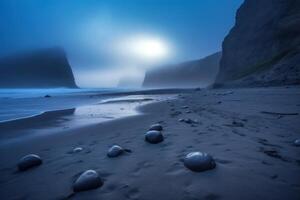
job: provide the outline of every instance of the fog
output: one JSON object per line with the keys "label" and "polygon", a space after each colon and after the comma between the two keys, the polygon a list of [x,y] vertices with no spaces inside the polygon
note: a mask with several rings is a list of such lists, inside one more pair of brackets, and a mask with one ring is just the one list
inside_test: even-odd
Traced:
{"label": "fog", "polygon": [[104,0],[100,1],[92,0],[68,0],[64,1],[58,0],[1,0],[0,5],[0,57],[31,49],[59,46],[64,48],[68,56],[69,61],[73,69],[77,84],[82,87],[114,87],[123,79],[132,79],[137,83],[142,83],[145,71],[156,66],[200,58],[220,50],[223,38],[234,24],[235,11],[243,0],[210,0],[202,1],[194,0],[186,1],[176,0],[172,1],[162,0],[133,0],[129,1],[119,0]]}

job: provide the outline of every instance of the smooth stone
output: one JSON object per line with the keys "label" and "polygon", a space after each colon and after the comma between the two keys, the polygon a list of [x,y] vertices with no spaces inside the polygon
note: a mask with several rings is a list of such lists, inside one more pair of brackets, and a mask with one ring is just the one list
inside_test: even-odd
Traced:
{"label": "smooth stone", "polygon": [[75,182],[73,185],[73,190],[74,192],[78,192],[95,189],[101,187],[103,184],[103,182],[96,171],[92,170],[88,170],[84,172],[83,172]]}
{"label": "smooth stone", "polygon": [[18,168],[20,171],[24,171],[33,167],[38,166],[42,164],[42,162],[41,158],[37,155],[33,154],[28,154],[30,155],[27,155],[21,158],[18,164]]}
{"label": "smooth stone", "polygon": [[184,165],[189,169],[196,172],[200,172],[208,170],[215,168],[216,165],[214,160],[211,156],[206,153],[198,152],[190,152],[184,159]]}
{"label": "smooth stone", "polygon": [[84,149],[81,147],[77,147],[73,149],[74,154],[75,153],[78,153],[82,151]]}
{"label": "smooth stone", "polygon": [[294,142],[295,147],[296,146],[300,146],[300,139],[296,139]]}
{"label": "smooth stone", "polygon": [[160,131],[152,130],[153,131],[148,131],[145,135],[145,140],[150,143],[154,144],[162,142],[164,139],[164,138],[161,132]]}
{"label": "smooth stone", "polygon": [[110,148],[109,149],[107,153],[107,156],[110,157],[116,157],[124,153],[124,149],[120,146],[118,145],[114,145]]}
{"label": "smooth stone", "polygon": [[158,124],[155,124],[151,125],[151,126],[149,130],[151,130],[162,131],[163,129],[162,125]]}

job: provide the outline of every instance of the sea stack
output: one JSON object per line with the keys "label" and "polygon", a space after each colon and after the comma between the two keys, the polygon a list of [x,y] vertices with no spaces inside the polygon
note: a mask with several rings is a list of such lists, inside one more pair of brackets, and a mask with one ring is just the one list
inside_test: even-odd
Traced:
{"label": "sea stack", "polygon": [[61,87],[72,88],[76,88],[76,86],[72,70],[67,58],[66,54],[62,48],[57,47],[53,48],[36,50],[31,52],[26,52],[21,54],[9,56],[4,58],[0,59],[0,88],[54,88]]}

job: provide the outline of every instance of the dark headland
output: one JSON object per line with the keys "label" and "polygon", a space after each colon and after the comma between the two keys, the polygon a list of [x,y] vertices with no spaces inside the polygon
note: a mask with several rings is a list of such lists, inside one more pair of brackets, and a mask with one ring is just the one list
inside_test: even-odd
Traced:
{"label": "dark headland", "polygon": [[66,54],[62,48],[57,47],[53,48],[43,49],[36,50],[29,52],[20,53],[16,55],[13,55],[0,59],[0,88],[54,88],[58,87],[77,88],[74,78],[73,74],[72,69],[68,61]]}

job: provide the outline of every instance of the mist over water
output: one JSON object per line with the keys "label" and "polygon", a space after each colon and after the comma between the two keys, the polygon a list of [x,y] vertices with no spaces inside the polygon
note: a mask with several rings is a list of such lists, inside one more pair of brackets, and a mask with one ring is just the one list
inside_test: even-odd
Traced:
{"label": "mist over water", "polygon": [[39,48],[45,48],[55,46],[60,46],[65,49],[69,61],[72,67],[77,84],[81,87],[109,87],[116,86],[124,79],[141,84],[145,71],[154,67],[170,63],[175,63],[202,57],[220,50],[222,40],[234,23],[234,12],[243,0],[234,0],[229,2],[225,0],[193,1],[184,2],[185,9],[182,9],[182,1],[178,0],[171,1],[163,0],[135,0],[129,1],[117,0],[103,1],[89,0],[85,1],[35,0],[22,1],[10,0],[2,0],[0,4],[0,25],[1,34],[0,41],[1,45],[0,52],[0,57],[22,51]]}

